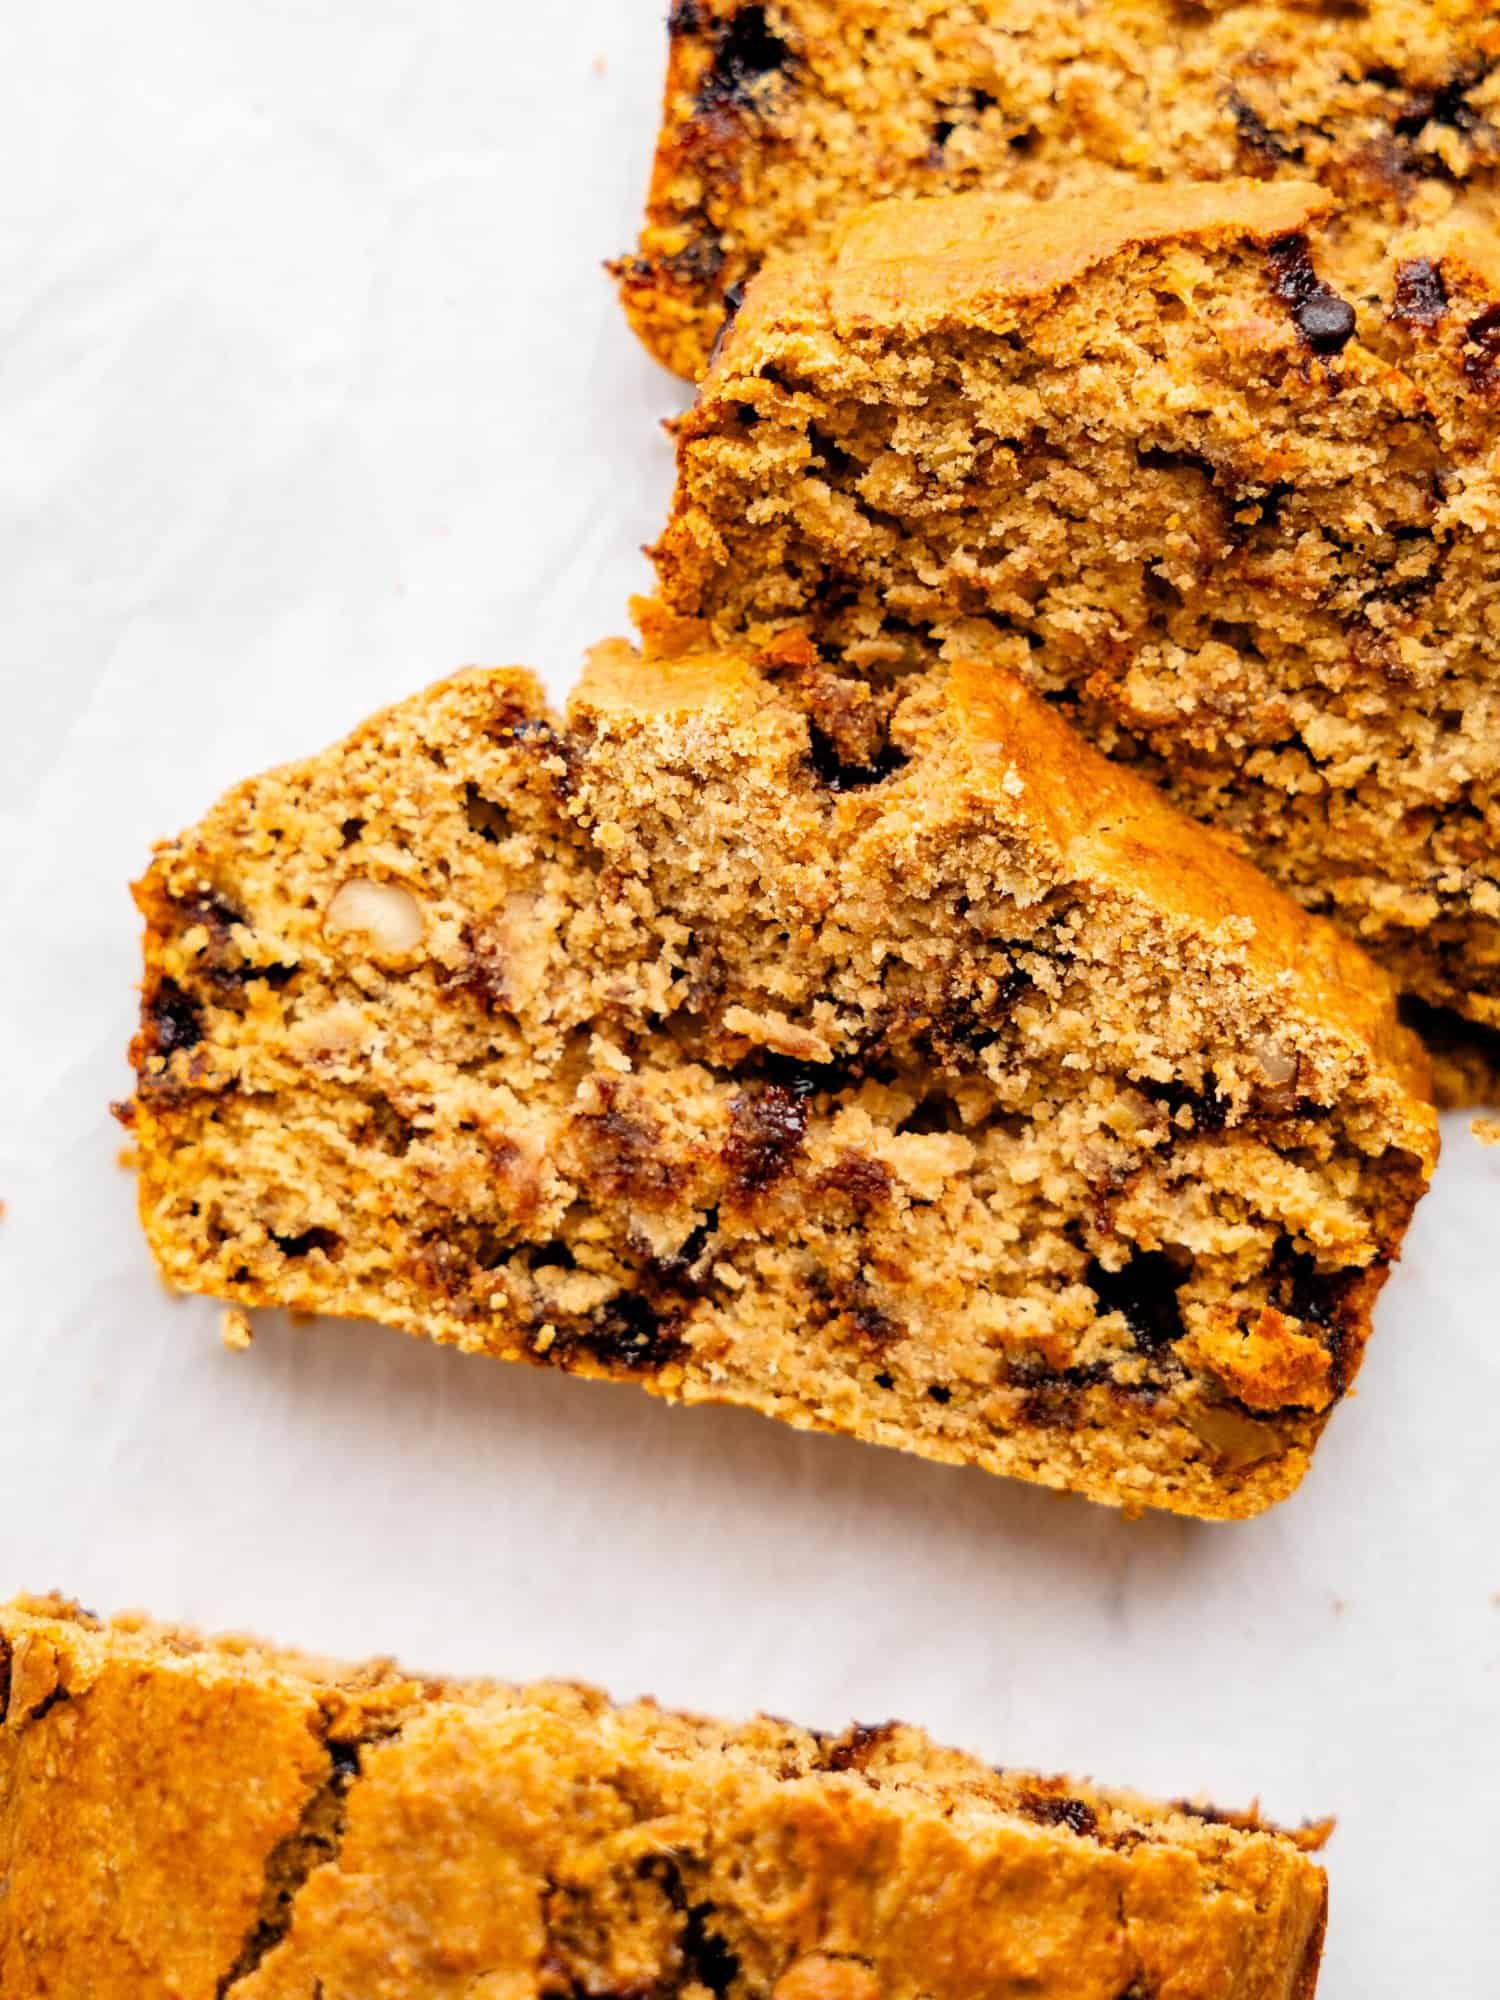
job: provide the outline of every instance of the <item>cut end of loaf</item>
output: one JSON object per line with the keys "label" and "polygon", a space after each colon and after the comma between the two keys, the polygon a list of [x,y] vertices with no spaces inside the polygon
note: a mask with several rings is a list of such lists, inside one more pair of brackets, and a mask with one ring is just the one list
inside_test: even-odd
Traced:
{"label": "cut end of loaf", "polygon": [[619,646],[601,650],[562,720],[523,675],[473,671],[387,713],[323,756],[245,784],[158,858],[137,893],[147,921],[147,974],[132,1108],[145,1227],[169,1283],[233,1301],[371,1318],[473,1351],[637,1383],[677,1401],[733,1401],[789,1421],[1039,1481],[1115,1504],[1232,1518],[1290,1492],[1363,1353],[1372,1305],[1430,1168],[1435,1142],[1415,1041],[1396,1024],[1390,987],[1356,951],[1073,737],[1022,687],[962,668],[879,689],[806,660],[717,653],[643,662]]}

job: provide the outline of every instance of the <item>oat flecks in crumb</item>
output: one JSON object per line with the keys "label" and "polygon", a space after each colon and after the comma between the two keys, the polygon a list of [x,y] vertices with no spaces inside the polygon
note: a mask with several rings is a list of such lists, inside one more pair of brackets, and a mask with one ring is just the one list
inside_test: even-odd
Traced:
{"label": "oat flecks in crumb", "polygon": [[[643,661],[621,645],[600,649],[564,720],[519,672],[469,672],[377,718],[330,753],[245,784],[158,857],[138,892],[149,930],[134,1102],[143,1221],[169,1282],[234,1303],[372,1318],[474,1351],[637,1383],[673,1400],[722,1402],[1082,1493],[1122,1508],[1242,1516],[1290,1492],[1361,1360],[1374,1301],[1432,1163],[1435,1121],[1388,983],[1357,951],[1079,740],[1017,680],[960,667],[874,689],[817,665],[728,653]],[[351,879],[349,826],[423,914],[420,944],[382,957],[326,912]]]}
{"label": "oat flecks in crumb", "polygon": [[[1176,0],[1133,0],[1132,6],[1038,6],[1035,0],[985,0],[957,11],[922,0],[779,0],[767,11],[732,0],[698,0],[676,9],[657,156],[638,250],[614,266],[626,312],[659,361],[690,377],[702,373],[730,303],[765,259],[825,244],[845,213],[881,196],[928,196],[983,188],[1042,198],[1146,179],[1310,178],[1336,190],[1344,210],[1340,251],[1356,272],[1377,266],[1402,222],[1495,208],[1500,161],[1495,132],[1500,104],[1492,0],[1382,0],[1380,5],[1301,7],[1277,0],[1185,7]],[[1404,309],[1419,327],[1443,312],[1440,276],[1418,264],[1403,287]],[[769,33],[748,34],[744,21],[764,13]]]}
{"label": "oat flecks in crumb", "polygon": [[249,1315],[240,1308],[227,1308],[222,1315],[220,1324],[221,1340],[227,1350],[241,1352],[249,1350],[253,1341],[253,1326]]}
{"label": "oat flecks in crumb", "polygon": [[[399,1964],[402,2000],[439,2000],[458,1991],[515,1994],[774,1994],[777,2000],[871,2000],[919,1991],[933,2000],[1022,1988],[1034,2000],[1117,2000],[1125,1992],[1211,1992],[1228,2000],[1277,2000],[1313,1990],[1321,1944],[1327,1885],[1306,1838],[1245,1815],[1157,1802],[1081,1780],[993,1769],[898,1723],[820,1735],[768,1717],[733,1726],[641,1703],[618,1707],[578,1684],[520,1687],[408,1677],[389,1662],[351,1667],[129,1619],[101,1625],[53,1599],[0,1607],[0,1654],[13,1662],[9,1734],[24,1745],[0,1802],[9,1925],[26,1943],[29,1991],[129,2000],[148,1994],[210,1992],[223,1967],[241,1968],[234,1984],[292,1994],[370,1992],[379,1969]],[[826,1928],[809,1928],[808,1909],[837,1912]]]}
{"label": "oat flecks in crumb", "polygon": [[1442,261],[1449,310],[1431,327],[1401,317],[1399,283],[1385,278],[1337,348],[1309,339],[1302,310],[1337,282],[1340,218],[1315,186],[1248,182],[1159,185],[1033,205],[980,194],[885,205],[848,218],[823,254],[777,262],[754,281],[678,434],[678,489],[656,556],[664,628],[698,619],[716,639],[818,653],[877,687],[943,657],[991,661],[1024,674],[1109,755],[1144,769],[1191,815],[1231,835],[1303,903],[1339,921],[1421,1001],[1500,1027],[1500,464],[1493,445],[1500,387],[1500,337],[1476,350],[1473,328],[1500,328],[1500,239],[1436,223],[1421,233],[1421,255]]}

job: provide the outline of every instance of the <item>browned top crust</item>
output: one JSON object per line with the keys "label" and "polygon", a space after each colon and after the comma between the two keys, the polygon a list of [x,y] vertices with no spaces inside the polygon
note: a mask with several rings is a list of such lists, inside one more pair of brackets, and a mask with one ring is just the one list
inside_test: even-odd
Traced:
{"label": "browned top crust", "polygon": [[764,1717],[736,1727],[639,1704],[616,1708],[589,1688],[409,1678],[384,1662],[354,1668],[128,1617],[105,1623],[56,1598],[21,1599],[0,1611],[0,1986],[11,2000],[441,2000],[557,2000],[576,1994],[715,2000],[977,2000],[1117,2000],[1126,1991],[1181,2000],[1306,2000],[1315,1986],[1326,1902],[1324,1873],[1311,1858],[1327,1827],[1289,1835],[1258,1819],[987,1767],[894,1723],[830,1738]]}
{"label": "browned top crust", "polygon": [[[1301,232],[1333,208],[1331,197],[1314,185],[1293,181],[1266,183],[1243,179],[1224,182],[1111,187],[1042,206],[1023,197],[981,193],[940,200],[873,204],[840,222],[831,245],[832,271],[825,271],[829,315],[841,331],[900,323],[912,331],[928,331],[942,325],[975,325],[1001,332],[1015,322],[1008,305],[1050,298],[1092,268],[1130,250],[1190,236],[1206,246],[1249,240],[1264,243]],[[794,259],[767,282],[766,291],[796,283]]]}

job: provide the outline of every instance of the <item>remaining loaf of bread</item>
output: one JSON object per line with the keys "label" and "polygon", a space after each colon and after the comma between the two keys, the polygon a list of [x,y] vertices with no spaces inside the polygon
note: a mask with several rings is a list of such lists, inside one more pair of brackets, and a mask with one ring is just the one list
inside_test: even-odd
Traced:
{"label": "remaining loaf of bread", "polygon": [[721,1401],[1133,1505],[1236,1516],[1289,1491],[1363,1352],[1372,1304],[1432,1165],[1435,1127],[1416,1050],[1374,965],[1135,779],[1093,755],[1041,701],[989,669],[955,668],[880,690],[786,658],[768,668],[732,655],[644,661],[618,644],[598,653],[562,724],[522,673],[472,671],[379,717],[327,754],[243,785],[158,857],[137,893],[149,926],[134,1119],[143,1221],[168,1282],[235,1301],[368,1317],[474,1350],[636,1381],[671,1399]]}
{"label": "remaining loaf of bread", "polygon": [[729,297],[771,255],[824,242],[845,212],[874,198],[1000,188],[1042,198],[1116,182],[1294,176],[1319,180],[1343,204],[1336,249],[1343,288],[1357,291],[1394,227],[1470,210],[1494,215],[1500,206],[1500,20],[1491,0],[1352,0],[1334,7],[1295,0],[1071,0],[1067,6],[1031,0],[774,0],[674,0],[663,121],[639,252],[615,266],[626,309],[643,339],[664,364],[688,376],[702,372]]}
{"label": "remaining loaf of bread", "polygon": [[386,1662],[355,1668],[124,1618],[106,1624],[56,1599],[21,1599],[0,1611],[0,1991],[17,2000],[561,2000],[681,1995],[682,2000],[966,2000],[1024,1993],[1032,2000],[1308,2000],[1315,1988],[1326,1902],[1324,1873],[1310,1856],[1326,1829],[1290,1835],[1258,1820],[982,1765],[896,1723],[825,1735],[765,1717],[736,1727],[555,1683],[524,1688],[410,1677]]}
{"label": "remaining loaf of bread", "polygon": [[656,555],[668,610],[758,643],[789,628],[876,677],[926,664],[934,649],[1003,662],[1060,701],[1098,745],[1147,769],[1185,810],[1232,833],[1306,905],[1337,917],[1421,999],[1500,1024],[1500,241],[1448,230],[1412,237],[1394,267],[1386,310],[1363,319],[1321,277],[1323,194],[1296,183],[1242,183],[1133,190],[1044,204],[984,195],[881,205],[845,222],[831,256],[782,261],[755,284],[681,431],[679,493]]}

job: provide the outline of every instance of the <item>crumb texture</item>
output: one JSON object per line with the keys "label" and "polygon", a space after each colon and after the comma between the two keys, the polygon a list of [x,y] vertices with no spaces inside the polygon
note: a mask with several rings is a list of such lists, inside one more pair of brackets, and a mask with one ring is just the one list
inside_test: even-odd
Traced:
{"label": "crumb texture", "polygon": [[158,857],[138,892],[148,932],[134,1123],[144,1226],[169,1283],[229,1300],[372,1318],[465,1349],[634,1382],[678,1401],[733,1401],[791,1421],[1073,1489],[1116,1504],[1221,1516],[1254,1512],[1291,1489],[1362,1355],[1373,1302],[1432,1164],[1435,1125],[1417,1050],[1377,969],[1122,771],[1093,756],[1034,695],[988,670],[946,670],[878,690],[804,664],[768,669],[735,654],[645,661],[618,644],[600,650],[563,721],[519,672],[469,672],[376,719],[330,753],[243,785]]}
{"label": "crumb texture", "polygon": [[1171,180],[1298,179],[1319,182],[1340,200],[1335,250],[1348,285],[1359,291],[1397,228],[1469,216],[1494,219],[1500,200],[1500,25],[1490,0],[1217,0],[1201,5],[1161,0],[810,0],[686,0],[669,8],[670,54],[660,135],[640,246],[614,266],[624,304],[642,339],[668,368],[697,377],[745,282],[782,252],[825,246],[848,211],[874,198],[926,196],[982,189],[1042,198]]}
{"label": "crumb texture", "polygon": [[1339,920],[1420,1001],[1500,1026],[1500,236],[1449,221],[1396,239],[1373,300],[1346,297],[1336,273],[1336,206],[1304,182],[1241,182],[1112,191],[1042,205],[987,193],[881,206],[846,217],[824,253],[783,261],[755,282],[679,434],[679,489],[656,554],[662,602],[645,616],[668,627],[699,621],[720,641],[809,640],[839,672],[878,677],[921,669],[936,655],[990,659],[1026,677],[1111,756],[1140,765],[1187,813],[1230,834],[1305,905]]}
{"label": "crumb texture", "polygon": [[764,1718],[737,1727],[552,1683],[524,1688],[413,1679],[384,1663],[355,1669],[129,1618],[106,1624],[53,1599],[28,1599],[0,1609],[0,1862],[0,1985],[9,2000],[228,2000],[668,2000],[1009,2000],[1310,2000],[1327,1906],[1324,1873],[1311,1857],[1325,1829],[1289,1835],[1256,1818],[985,1766],[896,1723],[825,1735]]}

